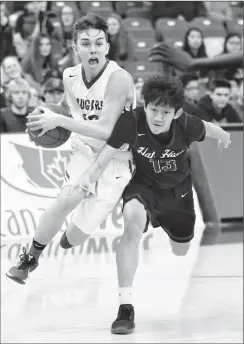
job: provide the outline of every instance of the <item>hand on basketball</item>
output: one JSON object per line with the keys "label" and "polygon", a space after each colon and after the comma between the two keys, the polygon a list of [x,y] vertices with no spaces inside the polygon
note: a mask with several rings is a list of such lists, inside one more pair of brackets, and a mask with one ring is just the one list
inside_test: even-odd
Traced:
{"label": "hand on basketball", "polygon": [[42,130],[38,137],[43,136],[46,132],[55,128],[58,126],[58,121],[59,115],[57,114],[45,107],[38,107],[31,113],[27,116],[27,118],[29,122],[27,124],[27,128],[31,131]]}
{"label": "hand on basketball", "polygon": [[228,147],[231,143],[230,137],[230,133],[225,131],[224,130],[224,135],[222,139],[218,141],[218,150],[220,153],[223,149],[228,148]]}

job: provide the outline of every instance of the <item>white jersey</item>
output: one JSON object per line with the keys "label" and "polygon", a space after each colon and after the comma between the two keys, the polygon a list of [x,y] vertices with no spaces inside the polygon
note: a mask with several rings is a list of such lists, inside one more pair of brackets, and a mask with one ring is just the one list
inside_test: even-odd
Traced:
{"label": "white jersey", "polygon": [[[114,125],[109,119],[113,114],[108,113],[103,115],[103,119],[101,116],[108,81],[112,73],[117,70],[122,70],[116,62],[107,60],[106,64],[97,76],[89,83],[87,82],[84,71],[81,63],[73,67],[65,69],[63,76],[63,80],[66,99],[74,119],[84,121],[90,125],[105,133],[109,133],[107,139],[109,138],[109,134],[112,130]],[[94,150],[96,151],[100,150],[105,143],[105,141],[96,139],[82,135],[77,134],[80,138]],[[134,89],[130,95],[128,93],[128,104],[125,104],[125,109],[129,109],[131,107],[136,108],[136,94]],[[133,99],[133,104],[129,104],[129,99],[131,103],[131,99]]]}

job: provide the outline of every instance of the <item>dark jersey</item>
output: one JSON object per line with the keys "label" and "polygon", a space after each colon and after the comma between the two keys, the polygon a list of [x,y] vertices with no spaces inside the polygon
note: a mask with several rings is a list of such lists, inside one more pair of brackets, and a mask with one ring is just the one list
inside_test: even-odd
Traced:
{"label": "dark jersey", "polygon": [[140,182],[145,183],[157,191],[174,187],[182,183],[190,173],[189,163],[187,157],[187,151],[190,145],[194,141],[202,141],[205,137],[205,127],[203,122],[200,118],[183,113],[180,118],[172,121],[171,127],[169,133],[165,134],[154,135],[150,130],[148,126],[143,108],[137,108],[134,113],[125,113],[119,118],[107,143],[114,148],[119,148],[125,143],[129,144],[132,150],[136,165],[136,173],[134,177]]}

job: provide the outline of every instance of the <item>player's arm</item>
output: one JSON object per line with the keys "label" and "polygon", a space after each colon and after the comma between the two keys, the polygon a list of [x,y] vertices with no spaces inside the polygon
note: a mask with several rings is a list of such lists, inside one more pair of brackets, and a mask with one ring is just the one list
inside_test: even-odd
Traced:
{"label": "player's arm", "polygon": [[216,139],[219,141],[219,148],[223,146],[223,148],[227,148],[230,143],[230,134],[218,126],[213,123],[207,122],[203,120],[202,121],[199,117],[185,114],[185,130],[188,143],[189,144],[190,144],[195,141],[196,141],[200,142],[204,140],[206,136],[209,137]]}
{"label": "player's arm", "polygon": [[71,192],[78,187],[80,191],[85,188],[89,193],[92,184],[98,181],[104,170],[108,164],[122,146],[127,143],[131,147],[133,147],[136,139],[136,135],[137,131],[136,126],[136,119],[135,115],[133,111],[127,111],[121,115],[115,125],[111,135],[107,142],[97,156],[93,164],[79,177],[77,181],[72,187]]}
{"label": "player's arm", "polygon": [[[121,114],[125,106],[126,100],[132,87],[133,83],[132,79],[129,74],[122,70],[117,70],[110,77],[107,86],[103,107],[99,121],[104,121],[104,127],[107,123],[110,128],[112,123],[114,125]],[[43,129],[42,133],[39,136],[44,134],[45,132],[58,126],[63,127],[73,132],[86,136],[102,140],[107,140],[108,134],[95,125],[93,126],[87,121],[79,120],[57,114],[44,107],[43,108],[39,107],[44,112],[37,115],[30,115],[27,117],[33,121],[28,125],[34,130]],[[67,106],[64,96],[61,102],[62,107]],[[110,116],[107,116],[108,112]]]}
{"label": "player's arm", "polygon": [[206,136],[211,138],[216,139],[219,141],[219,147],[220,149],[223,145],[223,148],[227,148],[231,142],[230,139],[230,133],[224,130],[219,126],[213,123],[209,122],[203,121],[205,128],[206,132]]}
{"label": "player's arm", "polygon": [[202,58],[194,59],[187,53],[180,49],[175,48],[171,46],[166,43],[158,43],[153,47],[149,53],[149,61],[154,62],[161,62],[170,65],[174,68],[178,69],[182,71],[195,71],[216,70],[224,68],[233,67],[238,68],[243,66],[243,54],[242,52],[223,54],[218,56]]}

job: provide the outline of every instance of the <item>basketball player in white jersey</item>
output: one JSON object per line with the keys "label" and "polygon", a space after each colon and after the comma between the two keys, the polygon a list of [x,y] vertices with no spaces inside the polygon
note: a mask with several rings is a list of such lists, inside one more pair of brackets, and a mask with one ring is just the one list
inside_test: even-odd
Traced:
{"label": "basketball player in white jersey", "polygon": [[17,265],[10,268],[7,276],[19,283],[24,284],[29,272],[33,271],[38,265],[39,258],[43,250],[61,228],[66,216],[74,210],[70,223],[60,243],[63,248],[70,247],[78,241],[81,245],[90,235],[95,228],[100,225],[117,204],[121,198],[124,189],[131,179],[133,171],[132,155],[130,151],[121,150],[104,171],[91,195],[87,197],[85,192],[70,192],[72,185],[85,170],[91,165],[109,137],[117,120],[126,110],[136,106],[135,91],[132,77],[114,62],[106,59],[109,48],[107,41],[107,33],[108,27],[106,21],[100,16],[93,14],[89,14],[77,21],[74,27],[74,48],[79,55],[82,63],[65,70],[63,76],[64,89],[65,93],[60,105],[66,107],[68,106],[73,118],[66,117],[55,113],[45,108],[37,108],[29,117],[32,121],[28,125],[31,130],[43,129],[41,134],[59,125],[77,134],[72,138],[72,151],[71,160],[67,170],[67,184],[62,188],[58,197],[42,216],[30,249],[27,254],[25,247]]}

